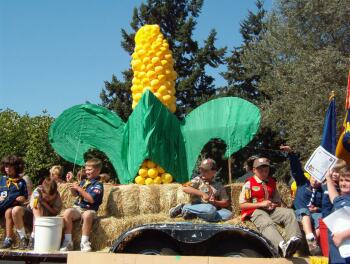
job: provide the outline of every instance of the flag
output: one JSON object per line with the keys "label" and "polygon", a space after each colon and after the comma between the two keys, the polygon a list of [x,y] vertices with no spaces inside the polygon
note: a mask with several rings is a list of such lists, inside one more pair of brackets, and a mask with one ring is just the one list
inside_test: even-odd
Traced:
{"label": "flag", "polygon": [[335,154],[336,146],[336,116],[335,101],[334,92],[332,92],[329,105],[326,114],[323,131],[322,138],[321,146],[327,150],[329,152],[334,155]]}
{"label": "flag", "polygon": [[350,164],[350,71],[348,77],[347,92],[345,105],[346,113],[344,120],[341,134],[338,140],[338,141],[336,149],[336,156],[344,160],[349,164]]}

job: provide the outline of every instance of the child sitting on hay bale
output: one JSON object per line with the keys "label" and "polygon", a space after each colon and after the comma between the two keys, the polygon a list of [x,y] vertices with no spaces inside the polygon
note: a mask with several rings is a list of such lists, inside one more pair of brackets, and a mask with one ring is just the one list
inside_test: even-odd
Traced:
{"label": "child sitting on hay bale", "polygon": [[59,165],[54,165],[56,166],[52,166],[50,170],[50,178],[56,182],[58,184],[64,183],[64,180],[62,179],[63,171],[63,167]]}
{"label": "child sitting on hay bale", "polygon": [[65,232],[64,240],[62,244],[61,251],[68,251],[73,250],[72,231],[73,225],[73,221],[80,219],[82,219],[82,234],[80,246],[81,251],[86,252],[91,251],[91,244],[89,241],[89,237],[94,219],[96,218],[98,209],[102,202],[104,189],[99,176],[102,166],[102,162],[98,159],[94,158],[89,160],[85,163],[85,170],[87,178],[79,183],[73,183],[71,187],[71,191],[74,196],[78,197],[73,207],[65,210],[63,215],[64,221],[64,234]]}
{"label": "child sitting on hay bale", "polygon": [[[62,202],[61,197],[57,189],[57,184],[55,180],[50,177],[46,177],[42,183],[34,190],[30,200],[29,208],[33,214],[33,223],[35,223],[35,219],[38,217],[49,216],[55,216],[61,211],[62,207]],[[30,250],[34,249],[34,224],[33,226],[33,231],[30,238],[28,246]]]}
{"label": "child sitting on hay bale", "polygon": [[[239,198],[242,220],[249,218],[255,225],[262,234],[265,237],[270,240],[283,257],[289,257],[293,255],[297,249],[301,241],[301,233],[293,210],[291,209],[280,207],[281,203],[281,199],[276,187],[276,182],[273,178],[269,176],[270,170],[270,161],[266,158],[257,158],[253,164],[253,170],[254,176],[248,178],[243,187]],[[286,243],[280,234],[273,223],[284,224],[289,240]]]}
{"label": "child sitting on hay bale", "polygon": [[20,239],[20,244],[19,249],[25,249],[27,245],[28,241],[23,224],[23,214],[22,206],[15,206],[20,205],[27,201],[28,195],[26,183],[19,175],[23,172],[24,166],[24,161],[20,158],[16,156],[9,156],[4,158],[1,162],[1,172],[7,176],[2,176],[0,180],[0,214],[2,218],[5,216],[6,232],[6,236],[2,244],[2,248],[11,248],[13,243],[12,236],[13,238],[13,226],[15,222],[16,228],[21,240]]}
{"label": "child sitting on hay bale", "polygon": [[293,151],[290,146],[280,146],[281,150],[287,153],[290,163],[292,176],[296,182],[297,188],[293,205],[297,219],[302,225],[303,230],[304,230],[310,254],[313,255],[321,255],[321,250],[317,242],[319,239],[320,234],[319,225],[319,219],[322,218],[322,209],[323,191],[320,184],[315,178],[311,176],[309,181],[305,176],[299,158]]}
{"label": "child sitting on hay bale", "polygon": [[199,166],[200,171],[200,175],[192,179],[189,185],[182,188],[184,192],[190,194],[191,200],[191,204],[180,204],[170,209],[169,214],[171,218],[181,215],[186,219],[191,219],[197,217],[209,222],[228,221],[232,216],[232,212],[226,209],[230,204],[228,196],[224,188],[221,183],[213,182],[216,172],[216,164],[214,160],[210,159],[204,159]]}

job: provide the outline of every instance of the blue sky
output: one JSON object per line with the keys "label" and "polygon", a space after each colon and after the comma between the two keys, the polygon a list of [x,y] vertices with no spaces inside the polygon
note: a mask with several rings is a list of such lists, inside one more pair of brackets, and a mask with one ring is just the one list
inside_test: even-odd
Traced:
{"label": "blue sky", "polygon": [[[50,115],[56,117],[64,110],[74,105],[88,101],[92,103],[101,103],[99,95],[104,86],[104,80],[111,80],[112,73],[121,77],[121,72],[129,67],[130,58],[120,45],[122,28],[131,31],[130,25],[133,8],[140,6],[141,0],[58,0],[54,1],[42,0],[1,0],[0,5],[0,109],[9,108],[21,114],[27,113],[33,116],[41,114],[43,110],[47,110]],[[254,0],[206,0],[199,18],[194,37],[202,45],[212,28],[217,29],[217,47],[227,46],[230,50],[241,43],[241,37],[239,33],[239,24],[246,16],[248,10],[256,10]],[[222,68],[209,72],[215,77],[217,86],[226,84],[224,80],[217,73],[226,69]],[[265,0],[265,8],[269,10],[272,5],[272,0]]]}

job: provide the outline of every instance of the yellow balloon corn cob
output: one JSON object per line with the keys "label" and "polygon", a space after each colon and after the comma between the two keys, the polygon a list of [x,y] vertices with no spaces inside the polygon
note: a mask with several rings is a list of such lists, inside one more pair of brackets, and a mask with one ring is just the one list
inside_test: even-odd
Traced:
{"label": "yellow balloon corn cob", "polygon": [[167,40],[163,36],[158,25],[145,25],[138,30],[135,36],[135,47],[131,63],[134,74],[131,87],[133,100],[132,107],[134,109],[145,91],[149,90],[172,112],[176,112],[175,82],[177,75],[173,67],[174,62],[172,56]]}
{"label": "yellow balloon corn cob", "polygon": [[144,184],[148,185],[153,184],[172,183],[173,179],[172,175],[168,173],[165,173],[164,169],[159,166],[150,160],[145,160],[139,170],[138,174],[135,178],[135,183],[140,184]]}

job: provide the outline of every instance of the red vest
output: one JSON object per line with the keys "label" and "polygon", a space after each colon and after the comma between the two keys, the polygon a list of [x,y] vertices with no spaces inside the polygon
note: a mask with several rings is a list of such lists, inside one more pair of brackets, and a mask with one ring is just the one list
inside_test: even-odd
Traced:
{"label": "red vest", "polygon": [[[267,193],[265,193],[264,187],[262,182],[258,183],[254,176],[253,176],[248,179],[245,181],[250,183],[250,189],[245,190],[245,197],[247,201],[248,202],[253,203],[257,203],[266,200],[270,199],[271,200],[273,196],[276,189],[276,182],[273,178],[269,177],[268,181],[265,185],[265,187],[267,191]],[[248,217],[254,212],[256,208],[250,208],[252,209],[247,209],[241,210],[241,214],[242,220],[244,220]]]}

